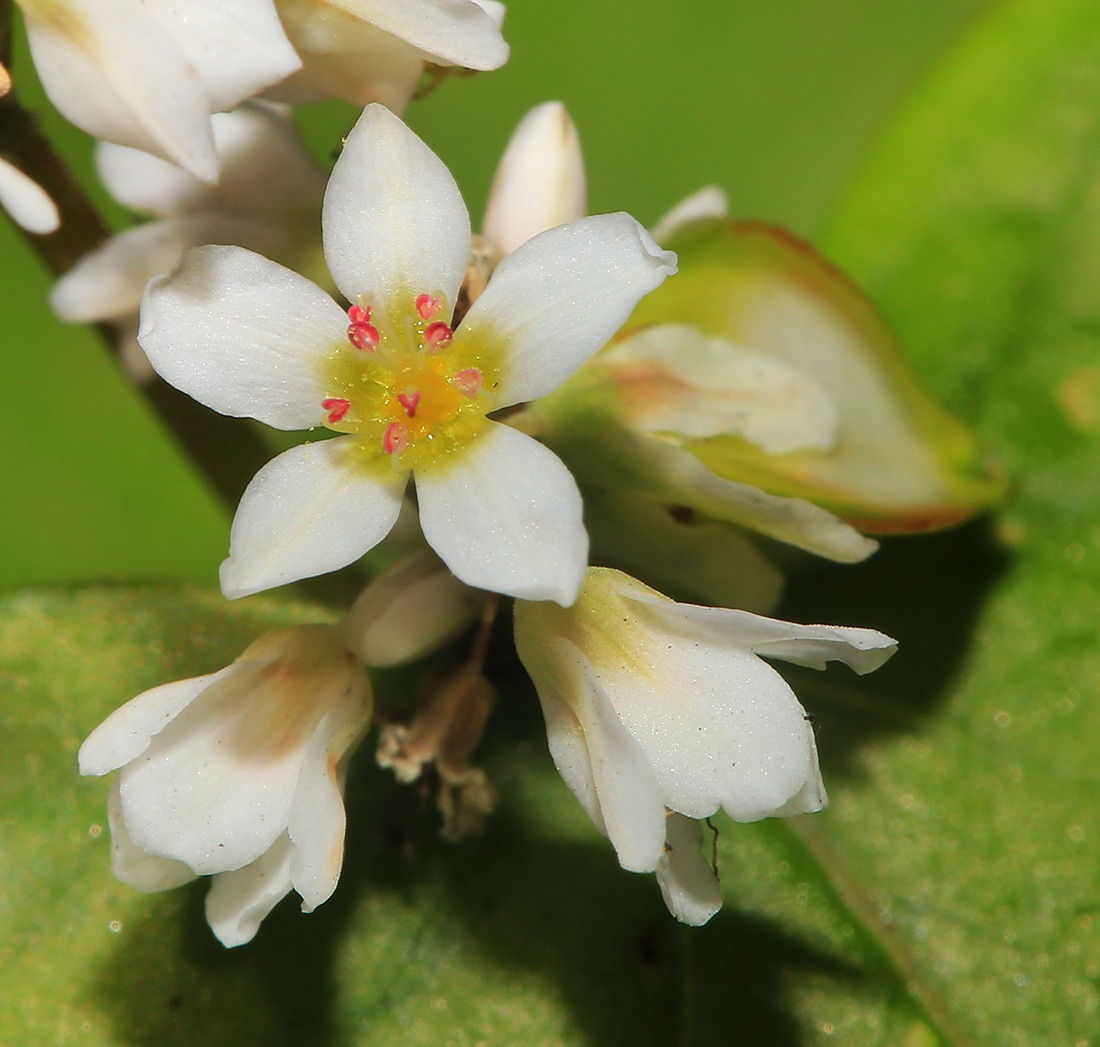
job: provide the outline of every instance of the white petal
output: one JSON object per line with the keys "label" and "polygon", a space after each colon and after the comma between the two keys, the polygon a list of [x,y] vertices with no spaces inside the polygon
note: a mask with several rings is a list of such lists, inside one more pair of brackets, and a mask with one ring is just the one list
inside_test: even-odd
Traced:
{"label": "white petal", "polygon": [[231,211],[245,215],[277,216],[295,208],[319,207],[326,176],[310,157],[282,108],[254,101],[230,113],[217,113],[211,118],[218,157],[223,165],[217,185],[208,185],[176,165],[139,150],[102,142],[97,145],[96,162],[98,173],[113,196],[128,207],[160,216],[202,211]]}
{"label": "white petal", "polygon": [[554,600],[566,607],[574,601],[584,575],[589,543],[583,526],[581,497],[570,473],[553,453],[526,435],[504,425],[488,422],[486,431],[461,455],[434,468],[415,472],[421,524],[426,539],[457,577],[471,586],[532,600]]}
{"label": "white petal", "polygon": [[[240,662],[241,671],[210,686],[154,738],[143,754],[122,768],[119,778],[122,808],[131,837],[142,850],[186,863],[195,873],[207,874],[238,869],[256,860],[273,844],[287,826],[303,755],[313,730],[303,734],[304,722],[293,718],[294,711],[269,702],[270,690],[263,687],[266,662]],[[283,744],[277,744],[280,727],[287,736]]]}
{"label": "white petal", "polygon": [[[580,803],[600,833],[607,836],[608,832],[602,813],[584,732],[575,713],[549,686],[539,686],[538,693],[546,724],[548,747],[556,767],[564,782]],[[516,604],[517,620],[519,610],[524,604]]]}
{"label": "white petal", "polygon": [[151,855],[136,845],[129,836],[122,813],[117,779],[111,786],[108,798],[108,817],[112,847],[112,871],[118,880],[139,890],[149,893],[172,889],[196,879],[196,874],[184,863]]}
{"label": "white petal", "polygon": [[616,713],[601,683],[585,655],[568,640],[553,638],[547,642],[558,649],[558,658],[572,678],[570,704],[582,727],[604,826],[624,869],[642,872],[654,871],[662,854],[665,837],[665,811],[658,782],[642,749]]}
{"label": "white petal", "polygon": [[347,753],[367,728],[370,715],[370,702],[357,695],[349,695],[324,716],[304,757],[288,825],[289,836],[295,846],[291,862],[291,876],[294,887],[302,898],[302,911],[310,912],[329,898],[336,887],[342,866],[345,826],[342,779]]}
{"label": "white petal", "polygon": [[472,69],[487,70],[499,68],[508,59],[509,49],[500,34],[499,21],[472,0],[329,0],[335,5],[393,35],[436,59],[439,64],[450,64]]}
{"label": "white petal", "polygon": [[373,102],[381,103],[397,115],[403,114],[423,75],[427,56],[416,48],[331,4],[318,4],[312,0],[280,0],[280,12],[287,32],[304,61],[303,69],[267,93],[268,97],[294,105],[309,104],[332,96],[361,108]]}
{"label": "white petal", "polygon": [[205,903],[207,921],[216,937],[228,948],[245,944],[253,939],[262,921],[292,888],[290,868],[293,845],[284,833],[262,856],[243,868],[214,875]]}
{"label": "white petal", "polygon": [[158,20],[131,4],[71,0],[62,7],[54,4],[40,10],[34,5],[25,6],[28,37],[35,65],[50,101],[73,123],[93,136],[150,152],[177,163],[205,181],[216,181],[218,167],[210,124],[210,102],[205,88],[178,42]]}
{"label": "white petal", "polygon": [[212,194],[213,187],[176,164],[136,148],[101,141],[96,144],[95,161],[98,176],[114,198],[130,209],[165,217],[196,209]]}
{"label": "white petal", "polygon": [[515,130],[497,169],[485,213],[482,230],[485,237],[505,256],[537,233],[582,218],[588,212],[584,164],[576,129],[563,103],[547,102],[529,111]]}
{"label": "white petal", "polygon": [[230,599],[338,569],[356,560],[383,538],[397,519],[407,478],[404,474],[366,472],[356,454],[357,437],[350,436],[300,445],[281,454],[257,473],[242,497],[232,525],[230,554],[221,567],[222,592]]}
{"label": "white petal", "polygon": [[660,250],[645,231],[631,216],[620,213],[588,217],[538,234],[502,260],[484,292],[472,306],[460,329],[464,340],[477,340],[482,329],[485,342],[509,346],[497,404],[502,407],[542,396],[558,387],[618,330],[641,297],[655,288],[675,270],[675,255]]}
{"label": "white petal", "polygon": [[230,109],[300,68],[301,62],[283,31],[272,0],[160,0],[158,7],[161,19],[168,26],[200,78],[207,94],[210,112]]}
{"label": "white petal", "polygon": [[246,246],[252,250],[271,253],[286,245],[283,233],[273,224],[223,214],[203,214],[168,218],[134,227],[113,236],[100,247],[82,258],[53,285],[49,301],[59,317],[70,322],[95,322],[137,314],[144,291],[150,279],[170,272],[187,249],[207,244],[230,244]]}
{"label": "white petal", "polygon": [[827,792],[820,773],[816,743],[811,724],[806,722],[806,732],[812,759],[812,767],[803,788],[773,813],[778,817],[791,817],[807,813],[812,813],[825,809],[829,803]]}
{"label": "white petal", "polygon": [[350,647],[366,665],[374,667],[398,666],[416,660],[437,649],[455,637],[475,619],[484,603],[484,594],[460,582],[429,549],[402,560],[372,580],[358,598],[340,627]]}
{"label": "white petal", "polygon": [[671,208],[656,224],[651,231],[653,238],[659,243],[665,243],[684,226],[694,221],[706,218],[725,218],[728,214],[728,199],[724,190],[715,185],[708,185],[690,195]]}
{"label": "white petal", "polygon": [[722,900],[720,886],[712,868],[701,852],[703,833],[702,825],[696,820],[672,813],[667,820],[667,846],[657,866],[656,875],[666,904],[670,912],[681,922],[691,926],[702,926],[721,908]]}
{"label": "white petal", "polygon": [[706,638],[708,642],[728,643],[756,653],[817,669],[824,669],[829,660],[842,661],[861,675],[877,669],[897,651],[897,641],[875,630],[861,628],[803,625],[765,617],[741,610],[680,604],[631,588],[627,598],[647,606],[667,628],[677,630],[681,635]]}
{"label": "white petal", "polygon": [[738,435],[762,448],[767,454],[780,455],[808,447],[828,451],[835,445],[838,421],[836,406],[823,389],[808,375],[789,364],[763,354],[746,350],[689,324],[662,324],[649,327],[613,346],[598,362],[612,374],[631,428],[649,433],[667,433],[690,438],[704,438],[721,434]]}
{"label": "white petal", "polygon": [[56,205],[47,193],[32,179],[0,156],[0,205],[18,226],[35,235],[47,235],[57,230],[60,224],[60,217]]}
{"label": "white petal", "polygon": [[80,748],[78,755],[80,774],[101,776],[126,764],[144,752],[153,737],[177,716],[211,684],[239,671],[237,666],[232,665],[216,673],[169,683],[147,690],[116,710],[91,733]]}
{"label": "white petal", "polygon": [[838,562],[853,563],[863,561],[878,548],[878,543],[866,537],[828,511],[804,499],[772,495],[754,486],[719,477],[689,452],[671,443],[651,438],[638,441],[636,460],[650,476],[660,478],[655,488],[666,498],[679,496],[682,502],[714,518],[731,522]]}
{"label": "white petal", "polygon": [[411,312],[416,295],[441,291],[453,307],[467,266],[471,241],[469,216],[452,175],[434,153],[394,115],[380,105],[368,106],[348,136],[328,184],[322,218],[326,260],[336,285],[351,302],[360,296],[388,308]]}
{"label": "white petal", "polygon": [[326,416],[320,402],[328,396],[322,364],[346,343],[347,317],[329,296],[305,277],[240,247],[211,246],[187,252],[176,271],[151,281],[143,298],[139,341],[155,368],[165,380],[223,415],[254,417],[278,429],[302,429],[322,424]]}
{"label": "white petal", "polygon": [[502,28],[504,19],[506,14],[506,5],[500,0],[472,0],[491,17],[498,28]]}

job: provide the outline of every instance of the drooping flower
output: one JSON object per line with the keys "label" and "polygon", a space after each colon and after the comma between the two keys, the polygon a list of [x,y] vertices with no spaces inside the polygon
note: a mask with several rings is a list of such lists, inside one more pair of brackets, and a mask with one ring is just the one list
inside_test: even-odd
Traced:
{"label": "drooping flower", "polygon": [[12,163],[0,156],[0,206],[18,226],[35,235],[47,235],[57,230],[61,221],[56,204],[41,186]]}
{"label": "drooping flower", "polygon": [[218,113],[211,117],[221,174],[217,184],[209,185],[182,168],[143,151],[101,142],[95,155],[100,176],[110,193],[130,209],[155,215],[158,220],[124,230],[87,255],[55,283],[49,300],[60,318],[76,323],[113,322],[121,328],[123,357],[137,374],[149,366],[136,342],[137,320],[142,294],[149,280],[172,269],[187,249],[206,244],[234,244],[254,250],[301,270],[321,252],[317,216],[323,195],[325,175],[308,154],[283,107],[253,101],[229,113]]}
{"label": "drooping flower", "polygon": [[222,942],[230,947],[248,942],[272,907],[293,888],[307,913],[325,901],[336,887],[342,862],[345,820],[342,793],[348,757],[369,723],[372,693],[366,673],[339,627],[318,625],[276,630],[258,639],[232,665],[213,674],[152,688],[118,709],[87,738],[79,753],[80,773],[99,776],[121,768],[108,800],[114,871],[120,880],[146,892],[168,889],[205,874],[215,877],[206,901],[207,921]]}
{"label": "drooping flower", "polygon": [[438,158],[391,113],[370,105],[349,136],[329,182],[322,218],[326,257],[334,282],[352,304],[347,314],[311,282],[255,254],[233,247],[206,247],[188,253],[174,274],[150,282],[143,303],[139,340],[158,372],[169,382],[225,415],[249,416],[286,430],[324,425],[346,435],[293,448],[262,468],[243,495],[232,529],[230,555],[222,567],[222,590],[231,598],[342,567],[358,558],[385,536],[398,515],[409,474],[414,475],[424,536],[458,578],[470,585],[517,596],[571,602],[582,580],[587,550],[579,493],[564,465],[538,442],[487,417],[489,412],[544,395],[558,386],[612,335],[639,299],[675,270],[675,256],[660,250],[637,222],[624,213],[591,217],[547,231],[507,256],[457,329],[450,312],[466,270],[471,243],[469,217],[453,179]]}
{"label": "drooping flower", "polygon": [[813,733],[800,703],[782,677],[761,659],[766,656],[820,669],[830,660],[842,660],[860,674],[874,670],[896,651],[895,641],[869,629],[795,625],[741,611],[676,603],[619,571],[591,567],[575,604],[567,610],[548,603],[517,602],[515,613],[516,650],[536,686],[546,719],[550,751],[561,774],[599,830],[610,838],[624,869],[658,872],[671,911],[685,922],[704,923],[721,902],[712,879],[702,875],[698,854],[698,831],[679,819],[707,819],[720,808],[738,822],[817,811],[828,802],[818,767]]}
{"label": "drooping flower", "polygon": [[285,31],[302,60],[303,68],[272,93],[280,99],[297,104],[332,96],[360,107],[377,101],[401,116],[429,67],[481,70],[497,69],[507,61],[509,50],[500,33],[505,6],[495,0],[310,0],[275,0]]}
{"label": "drooping flower", "polygon": [[18,0],[24,12],[32,56],[48,97],[67,119],[95,137],[151,153],[177,164],[208,183],[217,180],[218,166],[210,114],[228,110],[294,72],[301,64],[283,31],[272,0],[187,0],[186,5],[166,0]]}

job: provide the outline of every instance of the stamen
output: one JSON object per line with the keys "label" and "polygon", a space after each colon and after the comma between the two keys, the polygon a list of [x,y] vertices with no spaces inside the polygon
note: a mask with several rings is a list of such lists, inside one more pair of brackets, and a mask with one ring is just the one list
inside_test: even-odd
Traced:
{"label": "stamen", "polygon": [[411,418],[415,416],[417,408],[421,399],[421,392],[414,387],[409,387],[410,392],[398,394],[397,398],[402,407],[406,410],[407,415]]}
{"label": "stamen", "polygon": [[351,406],[349,400],[341,398],[330,398],[322,401],[321,405],[323,409],[329,412],[328,420],[331,425],[340,422],[347,414]]}
{"label": "stamen", "polygon": [[399,455],[408,447],[408,428],[400,422],[393,422],[386,428],[382,441],[383,450],[390,455]]}
{"label": "stamen", "polygon": [[442,303],[442,297],[433,297],[425,293],[423,293],[416,298],[416,309],[422,320],[429,320],[438,310]]}
{"label": "stamen", "polygon": [[349,320],[354,324],[370,323],[372,311],[370,306],[363,307],[358,305],[352,305],[348,311]]}
{"label": "stamen", "polygon": [[[347,328],[347,334],[350,341],[356,348],[365,351],[374,351],[380,342],[380,336],[377,328],[366,322],[354,322]],[[359,307],[352,307],[353,310]]]}
{"label": "stamen", "polygon": [[482,387],[484,379],[481,371],[477,368],[467,368],[455,374],[452,380],[453,384],[466,396],[470,398],[476,398]]}
{"label": "stamen", "polygon": [[429,325],[424,332],[424,339],[431,352],[437,352],[449,345],[453,338],[454,333],[449,325],[440,320]]}

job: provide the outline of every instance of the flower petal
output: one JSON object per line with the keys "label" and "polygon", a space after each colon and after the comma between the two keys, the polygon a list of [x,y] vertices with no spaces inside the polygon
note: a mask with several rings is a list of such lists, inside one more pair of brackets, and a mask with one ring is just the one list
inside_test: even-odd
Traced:
{"label": "flower petal", "polygon": [[720,887],[714,871],[701,853],[703,830],[699,821],[676,814],[668,816],[666,847],[656,869],[657,880],[668,909],[677,920],[690,926],[703,926],[722,906],[722,897]]}
{"label": "flower petal", "polygon": [[418,294],[441,292],[453,306],[467,266],[471,241],[469,217],[454,179],[436,155],[391,112],[377,104],[368,106],[348,136],[328,184],[322,216],[326,260],[337,287],[352,303],[361,298],[408,312]]}
{"label": "flower petal", "polygon": [[328,395],[321,363],[346,342],[347,317],[336,303],[315,284],[286,268],[237,246],[210,246],[187,252],[176,271],[150,282],[143,299],[139,340],[154,367],[168,382],[220,413],[238,417],[252,417],[280,429],[302,429],[322,424],[326,416],[320,402]]}
{"label": "flower petal", "polygon": [[619,329],[640,299],[675,271],[675,255],[660,249],[630,215],[619,213],[583,218],[536,235],[500,262],[485,290],[471,308],[459,330],[463,340],[508,346],[497,406],[535,399],[557,388]]}
{"label": "flower petal", "polygon": [[548,642],[558,649],[558,661],[573,680],[569,692],[573,697],[572,708],[581,725],[592,770],[592,776],[604,825],[623,868],[630,871],[649,872],[656,869],[665,841],[665,808],[657,781],[644,753],[615,711],[602,684],[585,655],[567,639],[554,638]]}
{"label": "flower petal", "polygon": [[437,60],[437,64],[449,64],[471,69],[488,70],[499,68],[508,58],[509,50],[500,33],[499,21],[473,0],[329,0],[337,7],[384,30]]}
{"label": "flower petal", "polygon": [[255,861],[239,869],[215,875],[205,901],[206,919],[216,937],[228,948],[245,944],[253,939],[262,921],[292,888],[290,866],[294,847],[284,833]]}
{"label": "flower petal", "polygon": [[200,207],[204,201],[213,195],[214,187],[178,165],[146,151],[105,141],[98,141],[95,150],[96,171],[109,192],[116,200],[132,210],[167,217]]}
{"label": "flower petal", "polygon": [[232,108],[300,68],[301,61],[286,37],[273,3],[269,0],[177,0],[173,3],[156,5],[163,8],[174,37],[201,79],[209,101],[209,112],[215,112]]}
{"label": "flower petal", "polygon": [[529,437],[503,424],[488,423],[486,431],[460,456],[431,470],[417,470],[415,477],[424,537],[459,579],[473,586],[531,600],[554,600],[566,607],[572,603],[583,579],[588,549],[580,495],[569,472],[553,453]]}
{"label": "flower petal", "polygon": [[585,170],[576,128],[563,104],[555,101],[537,106],[526,114],[512,135],[495,175],[482,226],[483,235],[505,256],[536,234],[583,217],[587,211]]}
{"label": "flower petal", "polygon": [[706,218],[725,218],[728,214],[728,200],[726,192],[718,185],[708,185],[685,198],[671,208],[656,224],[651,230],[651,234],[657,243],[665,243],[683,227],[692,222]]}
{"label": "flower petal", "polygon": [[[111,237],[100,247],[83,257],[55,283],[50,293],[50,304],[59,317],[70,322],[95,322],[137,314],[145,288],[150,280],[173,269],[187,249],[207,244],[236,244],[263,253],[272,253],[285,246],[285,237],[276,225],[219,213],[167,218],[128,229]],[[164,163],[149,155],[148,160]]]}
{"label": "flower petal", "polygon": [[874,671],[897,652],[898,642],[876,630],[848,627],[802,625],[765,617],[741,610],[674,603],[640,586],[619,589],[631,601],[644,605],[669,628],[684,636],[703,637],[709,642],[728,643],[765,657],[770,657],[817,669],[824,669],[829,660],[842,661],[860,675]]}
{"label": "flower petal", "polygon": [[60,224],[60,216],[55,203],[41,186],[15,166],[0,157],[0,205],[18,226],[35,235],[47,235],[56,231]]}
{"label": "flower petal", "polygon": [[50,101],[74,124],[96,137],[154,153],[181,166],[205,181],[215,182],[218,171],[209,116],[211,111],[208,93],[174,35],[142,6],[96,0],[70,0],[65,4],[25,5],[27,32],[34,63]]}
{"label": "flower petal", "polygon": [[149,893],[172,889],[196,879],[196,875],[185,863],[152,855],[138,847],[129,836],[123,816],[119,794],[119,784],[117,780],[112,783],[108,796],[108,819],[112,845],[112,871],[118,880],[142,891]]}
{"label": "flower petal", "polygon": [[256,474],[242,497],[232,525],[230,554],[221,567],[221,587],[227,598],[233,599],[276,586],[338,569],[356,560],[386,536],[399,514],[407,476],[388,472],[367,473],[356,458],[357,437],[350,436],[300,445],[279,455]]}
{"label": "flower petal", "polygon": [[369,698],[352,693],[327,713],[320,723],[304,756],[288,825],[288,834],[295,846],[291,861],[291,876],[294,888],[302,896],[302,910],[309,913],[329,898],[337,885],[342,865],[345,829],[345,812],[343,798],[343,780],[347,754],[368,727],[371,705]]}
{"label": "flower petal", "polygon": [[424,550],[402,560],[372,580],[360,595],[339,627],[349,646],[367,666],[387,667],[405,664],[431,653],[456,636],[477,618],[484,601],[484,594],[460,582],[431,550]]}
{"label": "flower petal", "polygon": [[177,716],[210,685],[240,671],[235,664],[215,673],[165,684],[145,691],[116,710],[93,731],[81,746],[78,755],[81,775],[101,776],[126,764],[145,751],[153,737]]}
{"label": "flower petal", "polygon": [[272,744],[273,732],[264,729],[259,703],[268,693],[263,687],[265,662],[237,662],[240,672],[212,684],[156,736],[142,755],[122,768],[119,777],[122,808],[131,839],[146,852],[186,863],[195,873],[208,874],[238,869],[256,860],[273,844],[286,827],[304,752],[312,732],[291,731],[285,745]]}
{"label": "flower petal", "polygon": [[[584,731],[575,713],[550,687],[539,686],[538,695],[546,723],[548,747],[556,767],[564,782],[580,803],[600,833],[607,837],[608,832],[601,809]],[[517,613],[522,605],[516,604]]]}

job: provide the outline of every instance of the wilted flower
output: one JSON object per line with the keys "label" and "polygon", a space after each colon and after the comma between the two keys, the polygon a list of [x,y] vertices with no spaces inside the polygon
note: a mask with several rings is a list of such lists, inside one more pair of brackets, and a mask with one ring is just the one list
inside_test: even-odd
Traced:
{"label": "wilted flower", "polygon": [[599,830],[611,839],[624,869],[659,872],[670,909],[685,922],[702,923],[717,909],[717,893],[696,859],[679,851],[698,847],[698,832],[669,814],[702,820],[721,808],[737,822],[816,811],[826,804],[812,730],[796,697],[781,676],[760,658],[773,657],[815,668],[840,659],[861,674],[875,669],[895,652],[896,642],[874,630],[790,624],[741,611],[676,603],[618,571],[590,568],[576,603],[567,610],[548,603],[517,602],[515,614],[516,650],[536,685],[546,720],[550,750],[560,772]]}
{"label": "wilted flower", "polygon": [[229,557],[222,567],[222,590],[231,598],[342,567],[381,541],[395,521],[410,472],[414,475],[424,536],[458,578],[470,585],[524,597],[572,602],[583,575],[587,550],[579,492],[563,464],[538,442],[485,416],[491,411],[542,396],[562,383],[616,331],[638,300],[675,270],[675,256],[660,250],[637,223],[625,213],[592,217],[540,234],[505,259],[457,329],[451,328],[451,310],[467,267],[471,240],[468,214],[452,177],[435,155],[386,109],[370,105],[349,136],[326,191],[323,222],[326,257],[335,283],[353,304],[347,314],[310,281],[239,247],[207,247],[188,253],[175,273],[150,282],[143,304],[139,341],[163,378],[216,410],[293,430],[324,424],[346,436],[295,447],[261,470],[246,490],[234,520]]}
{"label": "wilted flower", "polygon": [[210,243],[243,245],[298,269],[308,266],[321,251],[317,218],[324,190],[325,174],[310,158],[283,107],[253,101],[230,113],[218,113],[211,117],[222,176],[210,186],[178,166],[139,150],[101,142],[95,154],[100,177],[113,196],[131,209],[155,215],[158,220],[124,230],[87,255],[53,285],[50,301],[56,313],[68,322],[115,322],[123,329],[123,356],[135,369],[148,366],[136,342],[137,320],[142,294],[149,280],[172,269],[187,249]]}
{"label": "wilted flower", "polygon": [[210,115],[232,108],[298,69],[301,64],[282,29],[272,0],[187,0],[186,5],[168,0],[18,0],[24,12],[32,56],[48,97],[69,121],[98,138],[152,153],[179,165],[206,182],[215,182],[219,172]]}
{"label": "wilted flower", "polygon": [[109,800],[114,872],[120,880],[145,891],[165,890],[201,875],[215,876],[206,901],[207,919],[218,938],[229,947],[251,940],[265,915],[293,888],[307,913],[325,901],[335,888],[342,864],[345,819],[342,795],[347,759],[369,723],[372,695],[367,675],[339,627],[318,625],[276,630],[258,639],[231,666],[213,674],[149,689],[113,713],[84,742],[79,755],[81,774],[102,775],[121,768]]}
{"label": "wilted flower", "polygon": [[303,68],[273,92],[277,97],[296,104],[333,96],[359,106],[378,101],[401,116],[428,67],[493,70],[507,62],[509,50],[500,33],[505,5],[491,0],[374,0],[369,5],[354,0],[275,0],[286,33],[302,59]]}

